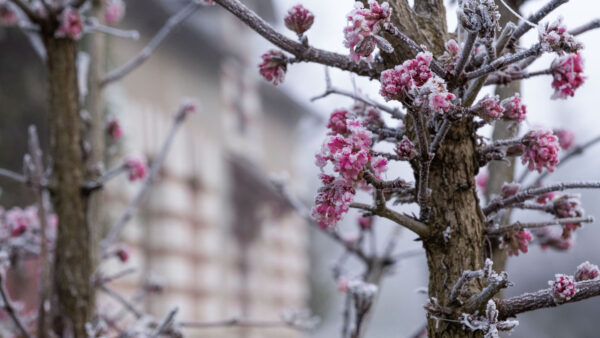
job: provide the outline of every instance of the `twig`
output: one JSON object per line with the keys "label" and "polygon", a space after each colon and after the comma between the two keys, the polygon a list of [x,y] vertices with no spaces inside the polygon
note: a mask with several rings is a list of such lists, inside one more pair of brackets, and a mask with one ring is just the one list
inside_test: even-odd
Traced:
{"label": "twig", "polygon": [[573,224],[582,223],[590,223],[594,222],[594,217],[575,217],[573,218],[566,218],[550,220],[549,221],[533,222],[526,223],[516,222],[512,224],[494,229],[491,229],[486,231],[488,235],[501,235],[510,231],[517,231],[525,229],[545,227],[546,226],[568,224],[575,223]]}
{"label": "twig", "polygon": [[458,83],[459,79],[463,72],[464,68],[468,61],[472,50],[476,40],[477,40],[478,33],[476,32],[467,31],[467,35],[462,52],[460,56],[458,61],[457,61],[455,69],[453,73],[453,78],[449,86],[449,90],[451,91],[455,88]]}
{"label": "twig", "polygon": [[139,206],[146,196],[150,188],[158,176],[158,174],[166,158],[174,138],[179,128],[184,121],[187,115],[188,115],[185,110],[186,108],[182,106],[175,115],[173,121],[171,128],[157,156],[152,163],[149,173],[146,177],[140,189],[137,193],[134,198],[129,204],[123,214],[112,228],[107,236],[100,244],[100,248],[104,251],[113,244],[125,226],[132,217]]}
{"label": "twig", "polygon": [[4,308],[9,316],[13,321],[23,336],[27,338],[31,337],[25,327],[22,320],[17,313],[8,294],[5,283],[4,278],[4,274],[0,272],[0,294],[2,298]]}
{"label": "twig", "polygon": [[121,38],[137,40],[139,39],[139,35],[138,31],[134,30],[124,30],[100,24],[95,18],[91,22],[91,26],[88,28],[94,31]]}
{"label": "twig", "polygon": [[595,20],[576,28],[569,31],[569,34],[574,35],[579,35],[584,33],[590,30],[600,28],[600,19],[595,19]]}
{"label": "twig", "polygon": [[302,44],[290,39],[279,33],[265,21],[238,0],[215,0],[215,2],[233,14],[266,39],[282,49],[294,55],[300,61],[314,62],[348,71],[373,78],[378,77],[380,72],[364,61],[357,63],[350,60],[348,56],[335,53],[311,47],[307,47]]}
{"label": "twig", "polygon": [[111,169],[106,172],[99,178],[97,180],[88,182],[84,184],[84,189],[89,192],[90,191],[96,190],[104,186],[105,183],[112,179],[116,177],[120,174],[126,172],[128,169],[125,164],[122,164],[117,167]]}
{"label": "twig", "polygon": [[452,289],[449,296],[449,304],[456,304],[458,301],[458,297],[464,285],[468,282],[472,280],[477,278],[481,278],[484,276],[484,272],[481,270],[472,271],[468,270],[464,271],[459,279],[455,284]]}
{"label": "twig", "polygon": [[[561,5],[566,3],[570,0],[552,0],[535,13],[530,16],[527,20],[532,23],[537,24],[552,11]],[[510,48],[526,33],[532,28],[530,24],[526,22],[520,24],[512,35],[509,41],[508,46]]]}
{"label": "twig", "polygon": [[151,338],[155,338],[157,337],[172,325],[174,321],[174,318],[178,311],[178,307],[176,307],[169,311],[169,312],[157,327],[154,332],[150,335]]}
{"label": "twig", "polygon": [[97,278],[95,282],[97,286],[98,285],[101,285],[109,283],[115,280],[134,273],[138,270],[135,268],[127,268],[111,275]]}
{"label": "twig", "polygon": [[352,208],[368,211],[375,215],[386,218],[393,221],[398,224],[405,227],[414,232],[422,238],[427,237],[429,233],[429,228],[423,223],[411,217],[394,211],[388,208],[378,209],[375,207],[360,203],[353,203],[349,206]]}
{"label": "twig", "polygon": [[169,18],[165,24],[146,46],[132,59],[123,65],[109,72],[100,82],[100,86],[103,87],[122,78],[143,64],[151,55],[154,51],[168,35],[178,27],[200,7],[200,3],[196,1],[192,1],[188,4],[177,13]]}
{"label": "twig", "polygon": [[467,313],[475,311],[483,307],[491,299],[498,293],[502,290],[510,286],[511,284],[508,280],[508,276],[506,272],[501,272],[498,276],[491,281],[481,292],[469,298],[465,303],[461,311],[467,312]]}
{"label": "twig", "polygon": [[450,120],[446,118],[437,132],[434,138],[434,139],[430,145],[429,152],[431,154],[435,155],[438,149],[450,128],[452,124]]}
{"label": "twig", "polygon": [[342,315],[343,319],[342,328],[342,333],[341,338],[347,338],[350,330],[350,322],[352,303],[352,296],[350,292],[346,292],[343,309],[343,313]]}
{"label": "twig", "polygon": [[523,72],[516,74],[510,75],[509,77],[505,77],[500,75],[487,79],[484,85],[505,85],[513,81],[521,80],[543,75],[552,75],[552,69],[547,69],[543,70],[529,72]]}
{"label": "twig", "polygon": [[429,151],[428,139],[423,114],[423,108],[415,111],[411,111],[418,142],[420,155],[419,158],[419,178],[417,194],[417,198],[420,208],[420,219],[425,221],[428,217],[430,208],[428,204],[429,202],[429,193],[428,189],[429,179],[429,170],[433,155]]}
{"label": "twig", "polygon": [[483,213],[486,215],[496,212],[501,209],[509,207],[515,204],[521,203],[525,201],[550,192],[561,191],[568,189],[596,189],[600,188],[600,182],[573,182],[569,183],[563,183],[537,188],[530,188],[513,196],[503,199],[500,198],[493,201],[487,206],[482,209]]}
{"label": "twig", "polygon": [[28,179],[23,175],[17,173],[6,169],[0,168],[0,176],[8,178],[20,183],[28,183]]}
{"label": "twig", "polygon": [[135,307],[135,306],[125,299],[119,294],[104,284],[102,284],[97,287],[102,291],[118,302],[126,309],[133,314],[138,319],[142,318],[143,317],[143,313]]}
{"label": "twig", "polygon": [[232,318],[233,319],[228,319],[219,321],[207,322],[178,322],[178,324],[181,328],[190,329],[208,329],[230,327],[257,328],[263,328],[267,329],[274,328],[288,328],[302,331],[306,331],[306,330],[296,325],[280,320],[269,321],[265,320],[256,320]]}
{"label": "twig", "polygon": [[476,70],[465,74],[466,79],[470,80],[481,77],[488,74],[500,69],[505,66],[515,63],[531,56],[539,56],[542,52],[541,44],[537,44],[526,50],[513,54],[509,56],[502,56],[498,58],[489,64],[480,68]]}
{"label": "twig", "polygon": [[28,4],[27,4],[21,0],[9,0],[13,3],[23,11],[31,21],[35,23],[39,23],[42,19],[30,8]]}

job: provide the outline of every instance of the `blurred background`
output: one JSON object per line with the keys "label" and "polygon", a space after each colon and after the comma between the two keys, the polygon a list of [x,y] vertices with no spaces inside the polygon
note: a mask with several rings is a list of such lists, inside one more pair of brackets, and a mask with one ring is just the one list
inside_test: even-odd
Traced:
{"label": "blurred background", "polygon": [[[340,333],[344,295],[338,291],[331,269],[344,250],[308,225],[281,201],[268,179],[275,177],[286,182],[287,189],[310,207],[318,186],[314,157],[325,135],[325,121],[332,109],[352,106],[352,100],[333,96],[311,103],[310,98],[325,92],[324,67],[311,64],[290,65],[285,83],[277,88],[259,78],[257,66],[262,53],[273,47],[219,6],[203,8],[166,40],[146,64],[106,90],[106,115],[118,118],[126,135],[121,141],[108,143],[108,163],[116,163],[125,156],[141,153],[152,160],[166,135],[172,116],[182,97],[196,97],[201,103],[200,113],[188,121],[177,137],[160,179],[123,236],[131,257],[125,264],[115,259],[105,262],[101,268],[111,272],[130,266],[138,268],[139,274],[119,280],[117,287],[128,299],[138,296],[140,285],[159,282],[164,292],[145,297],[140,305],[160,318],[175,305],[180,306],[179,320],[210,321],[235,317],[274,320],[285,310],[309,308],[323,320],[311,337],[337,337]],[[47,139],[45,77],[43,64],[19,31],[0,27],[0,166],[20,172],[26,147],[25,130],[30,123],[39,126],[42,140]],[[585,45],[587,83],[566,101],[551,101],[550,77],[535,78],[522,84],[522,95],[528,107],[527,126],[561,127],[575,131],[577,144],[599,135],[597,98],[600,82],[600,32],[589,32],[579,38]],[[424,325],[426,295],[416,292],[428,282],[424,255],[415,254],[399,263],[385,280],[367,337],[408,337]],[[543,251],[532,244],[529,253],[509,260],[508,271],[514,286],[505,292],[509,296],[545,288],[556,272],[572,274],[580,262],[600,263],[600,252],[595,245],[600,232],[596,223],[579,230],[576,245],[568,252]],[[291,38],[294,34],[283,27],[283,15],[293,4],[301,3],[315,14],[315,24],[307,34],[311,45],[345,54],[342,31],[353,1],[246,0],[242,1]],[[600,298],[522,315],[513,337],[598,337],[594,314],[600,311]],[[103,52],[109,70],[135,56],[170,16],[182,7],[184,0],[127,0],[127,15],[119,27],[139,30],[141,39],[135,41],[109,37]],[[560,169],[548,181],[600,180],[598,146]],[[105,226],[111,225],[140,186],[124,179],[110,183],[104,197],[106,209]],[[563,15],[567,27],[576,27],[598,17],[600,2],[578,0],[560,7],[549,19]],[[186,332],[192,337],[301,337],[299,333],[284,329],[205,329]],[[346,73],[331,70],[333,85],[350,90],[358,88],[374,99],[378,99],[378,82],[355,78]],[[29,205],[33,199],[26,190],[2,178],[0,204],[6,208]],[[587,214],[600,215],[599,192],[582,191],[582,202]],[[25,284],[26,266],[22,274],[17,271],[10,280],[19,299],[36,289]],[[421,247],[412,234],[402,232],[397,253],[413,253]],[[340,231],[350,238],[357,235],[356,213],[350,212],[339,225]],[[379,219],[374,225],[380,247],[396,226]],[[402,177],[413,179],[407,165],[392,165],[386,178]],[[521,10],[525,16],[542,6],[546,0],[528,0]],[[361,274],[360,265],[350,259],[343,273],[350,277]],[[551,56],[541,58],[531,69],[543,69],[551,63]],[[532,220],[538,215],[530,213],[513,213],[513,219]],[[452,14],[456,5],[449,4],[450,30],[454,30],[457,21]],[[538,39],[534,29],[523,40],[526,45]],[[417,207],[407,206],[401,211],[414,212]],[[108,300],[101,300],[104,307],[115,306]],[[482,130],[486,137],[492,130]]]}

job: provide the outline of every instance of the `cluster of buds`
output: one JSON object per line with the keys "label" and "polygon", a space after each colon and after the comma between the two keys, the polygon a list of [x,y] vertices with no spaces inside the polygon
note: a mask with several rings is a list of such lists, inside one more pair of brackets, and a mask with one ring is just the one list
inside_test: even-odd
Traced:
{"label": "cluster of buds", "polygon": [[496,120],[502,117],[505,110],[499,103],[499,95],[490,95],[488,94],[481,99],[473,108],[473,111],[480,117],[488,123],[494,120]]}
{"label": "cluster of buds", "polygon": [[415,106],[423,108],[428,112],[435,112],[441,114],[449,111],[451,107],[451,103],[455,99],[455,95],[447,91],[446,84],[440,77],[434,76],[428,80],[425,84],[417,89],[415,95],[413,102]]}
{"label": "cluster of buds", "polygon": [[293,31],[300,36],[304,34],[313,24],[314,20],[314,16],[312,12],[303,7],[303,6],[299,4],[289,9],[284,19],[285,26],[292,31]]}
{"label": "cluster of buds", "polygon": [[500,106],[504,109],[504,113],[503,117],[505,120],[519,122],[526,120],[526,111],[527,113],[526,105],[522,103],[522,99],[518,93],[514,94],[516,95],[501,101]]}
{"label": "cluster of buds", "polygon": [[445,43],[445,52],[438,59],[444,67],[448,72],[453,72],[456,65],[460,57],[460,48],[457,42],[453,38]]}
{"label": "cluster of buds", "polygon": [[76,40],[80,39],[83,34],[84,27],[83,20],[82,16],[76,8],[68,7],[63,10],[60,16],[60,25],[56,32],[56,37],[65,37],[70,38]]}
{"label": "cluster of buds", "polygon": [[128,177],[130,181],[134,181],[143,179],[146,176],[148,168],[147,169],[146,161],[141,157],[130,157],[125,161],[124,165],[128,172]]}
{"label": "cluster of buds", "polygon": [[507,247],[507,251],[509,256],[518,256],[520,251],[524,254],[528,252],[529,242],[533,241],[533,236],[528,230],[524,229],[524,230],[515,231],[511,231],[507,234],[503,240],[503,246]]}
{"label": "cluster of buds", "polygon": [[396,144],[395,151],[401,161],[402,160],[409,161],[413,159],[417,156],[417,152],[415,146],[412,141],[405,136],[403,136],[402,140]]}
{"label": "cluster of buds", "polygon": [[522,159],[523,164],[528,164],[528,170],[536,170],[541,173],[543,168],[547,168],[549,172],[554,172],[554,166],[559,162],[558,155],[559,148],[558,143],[558,139],[550,130],[531,130],[523,138],[523,143],[525,147],[524,153]]}
{"label": "cluster of buds", "polygon": [[580,282],[580,281],[591,280],[597,279],[600,274],[600,271],[597,265],[592,264],[588,261],[581,263],[577,268],[574,277],[575,277],[575,281]]}
{"label": "cluster of buds", "polygon": [[577,292],[575,283],[572,276],[568,276],[563,274],[555,274],[555,281],[550,281],[547,283],[551,286],[555,302],[559,303],[561,302],[570,300]]}
{"label": "cluster of buds", "polygon": [[542,24],[539,27],[539,39],[543,50],[549,52],[553,51],[561,55],[565,52],[570,53],[574,53],[583,48],[582,44],[576,40],[574,36],[568,33],[566,26],[562,23],[562,19],[560,16],[555,22]]}
{"label": "cluster of buds", "polygon": [[283,82],[287,69],[287,59],[283,52],[274,50],[270,50],[262,55],[262,62],[259,66],[259,71],[260,75],[264,77],[268,81],[276,85],[277,85]]}
{"label": "cluster of buds", "polygon": [[394,50],[390,43],[378,34],[383,30],[390,28],[390,21],[392,10],[387,2],[383,2],[381,5],[375,0],[369,1],[369,9],[365,8],[362,2],[355,2],[354,8],[347,16],[348,25],[344,29],[344,37],[345,35],[344,45],[350,49],[350,58],[355,61],[359,61],[364,58],[370,60],[374,49],[378,47],[385,52],[390,53]]}
{"label": "cluster of buds", "polygon": [[520,183],[510,183],[504,182],[501,188],[501,194],[502,198],[507,198],[516,195],[519,191],[520,187]]}
{"label": "cluster of buds", "polygon": [[371,216],[359,216],[357,220],[359,227],[364,230],[370,230],[372,227],[373,221],[373,217]]}
{"label": "cluster of buds", "polygon": [[[584,211],[581,207],[579,199],[575,196],[566,195],[562,195],[552,200],[553,206],[553,211],[557,218],[564,218],[583,217]],[[582,227],[582,223],[570,223],[562,225],[563,231],[562,237],[569,238],[573,232],[578,228]]]}
{"label": "cluster of buds", "polygon": [[552,97],[554,99],[565,99],[570,96],[574,96],[574,91],[583,84],[585,80],[585,76],[583,74],[584,61],[580,53],[572,53],[560,57],[554,60],[551,67],[553,78],[552,86],[555,91]]}
{"label": "cluster of buds", "polygon": [[500,28],[499,22],[500,14],[494,0],[463,0],[461,6],[458,11],[458,14],[461,25],[467,30],[472,32],[476,32],[480,37],[485,38],[493,37],[495,32]]}

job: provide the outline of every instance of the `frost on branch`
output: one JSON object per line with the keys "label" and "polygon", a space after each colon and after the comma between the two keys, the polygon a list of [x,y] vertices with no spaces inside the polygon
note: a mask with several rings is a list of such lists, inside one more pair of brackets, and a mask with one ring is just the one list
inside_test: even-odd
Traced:
{"label": "frost on branch", "polygon": [[72,7],[68,7],[64,9],[60,17],[60,25],[56,32],[56,37],[65,37],[70,38],[76,40],[80,39],[83,33],[83,20],[81,15],[77,9]]}
{"label": "frost on branch", "polygon": [[481,99],[473,108],[473,111],[480,117],[488,123],[498,119],[502,117],[505,110],[499,103],[499,95],[490,95],[488,94]]}
{"label": "frost on branch", "polygon": [[402,140],[396,144],[395,152],[398,155],[400,160],[409,161],[413,159],[417,156],[417,151],[414,144],[405,136],[403,136]]}
{"label": "frost on branch", "polygon": [[584,61],[580,53],[572,53],[560,57],[554,60],[551,67],[553,78],[552,86],[555,91],[551,99],[565,99],[573,96],[576,89],[583,85],[585,78],[583,74]]}
{"label": "frost on branch", "polygon": [[287,59],[283,52],[274,50],[270,50],[261,56],[262,58],[262,62],[259,66],[259,73],[268,81],[276,85],[277,85],[283,82],[287,69]]}
{"label": "frost on branch", "polygon": [[440,114],[444,113],[450,110],[452,102],[455,98],[455,95],[447,91],[446,84],[442,79],[437,76],[433,76],[424,85],[416,89],[415,97],[413,103],[418,107],[425,108],[425,111],[432,112],[436,112]]}
{"label": "frost on branch", "polygon": [[289,29],[293,31],[300,36],[306,32],[312,26],[314,21],[314,14],[305,8],[300,4],[299,4],[292,7],[287,13],[284,19],[285,26]]}
{"label": "frost on branch", "polygon": [[522,160],[523,165],[527,163],[529,170],[536,170],[541,173],[543,168],[547,168],[549,172],[554,172],[554,166],[559,162],[558,155],[559,148],[558,143],[558,138],[548,130],[531,130],[523,138],[523,143],[526,145]]}
{"label": "frost on branch", "polygon": [[19,20],[18,16],[13,6],[15,6],[14,5],[6,0],[0,0],[0,25],[5,26],[9,26],[17,24]]}
{"label": "frost on branch", "polygon": [[487,304],[485,316],[476,314],[467,314],[463,313],[460,320],[463,325],[472,331],[481,331],[485,333],[484,338],[500,338],[499,331],[511,331],[519,325],[519,322],[515,320],[511,320],[499,321],[498,318],[499,313],[496,307],[496,303],[492,300],[489,300]]}
{"label": "frost on branch", "polygon": [[556,21],[549,23],[541,24],[539,27],[539,37],[541,46],[544,51],[549,52],[553,51],[561,55],[565,52],[570,53],[575,53],[582,49],[583,45],[575,39],[576,38],[567,32],[567,27],[562,22],[562,17],[559,17]]}
{"label": "frost on branch", "polygon": [[493,0],[464,0],[458,12],[459,19],[462,26],[469,31],[478,33],[479,36],[483,38],[489,38],[494,36],[495,31],[499,30],[500,26],[499,24],[500,14],[498,10],[498,7]]}
{"label": "frost on branch", "polygon": [[125,162],[125,166],[128,171],[128,177],[130,181],[134,181],[143,179],[146,176],[148,168],[147,169],[146,161],[141,157],[129,157]]}
{"label": "frost on branch", "polygon": [[597,265],[592,264],[588,261],[585,262],[581,263],[577,268],[574,277],[575,277],[575,281],[578,282],[588,280],[593,280],[599,277],[600,272]]}
{"label": "frost on branch", "polygon": [[[584,215],[584,210],[581,208],[579,199],[577,196],[563,195],[556,198],[552,201],[553,205],[553,211],[555,215],[559,218],[567,218],[580,217]],[[569,238],[573,232],[578,228],[582,227],[582,223],[570,223],[562,225],[563,232],[562,237],[565,238]]]}
{"label": "frost on branch", "polygon": [[390,24],[390,19],[392,10],[387,2],[384,2],[380,5],[376,0],[370,0],[368,9],[360,2],[355,2],[354,8],[347,16],[348,25],[344,29],[344,45],[350,49],[350,58],[354,61],[361,61],[361,59],[371,60],[373,52],[377,46],[383,51],[387,53],[392,53],[393,49],[390,43],[380,36],[378,34]]}
{"label": "frost on branch", "polygon": [[381,73],[381,88],[380,93],[387,101],[392,100],[403,100],[414,88],[418,88],[424,85],[434,75],[431,71],[430,64],[433,58],[432,54],[428,52],[421,52],[414,59],[408,60],[392,69],[387,70]]}
{"label": "frost on branch", "polygon": [[548,283],[552,289],[554,299],[556,303],[561,303],[561,302],[570,300],[577,292],[575,283],[572,276],[568,276],[563,274],[555,274],[555,281],[549,281]]}

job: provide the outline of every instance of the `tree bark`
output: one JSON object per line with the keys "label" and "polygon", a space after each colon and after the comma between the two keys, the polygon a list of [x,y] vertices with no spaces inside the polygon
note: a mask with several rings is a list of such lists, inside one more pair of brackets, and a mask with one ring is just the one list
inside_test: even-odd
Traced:
{"label": "tree bark", "polygon": [[44,43],[46,48],[50,107],[50,151],[53,161],[53,172],[51,186],[51,193],[54,209],[58,217],[58,229],[55,252],[54,273],[54,286],[57,304],[54,315],[54,329],[59,337],[71,332],[76,337],[86,337],[85,325],[91,318],[94,306],[94,296],[90,281],[94,268],[91,246],[91,233],[86,215],[87,198],[81,191],[85,177],[84,154],[81,143],[82,121],[80,114],[79,91],[78,87],[76,59],[77,55],[77,43],[70,39],[57,39],[51,33],[45,34]]}

